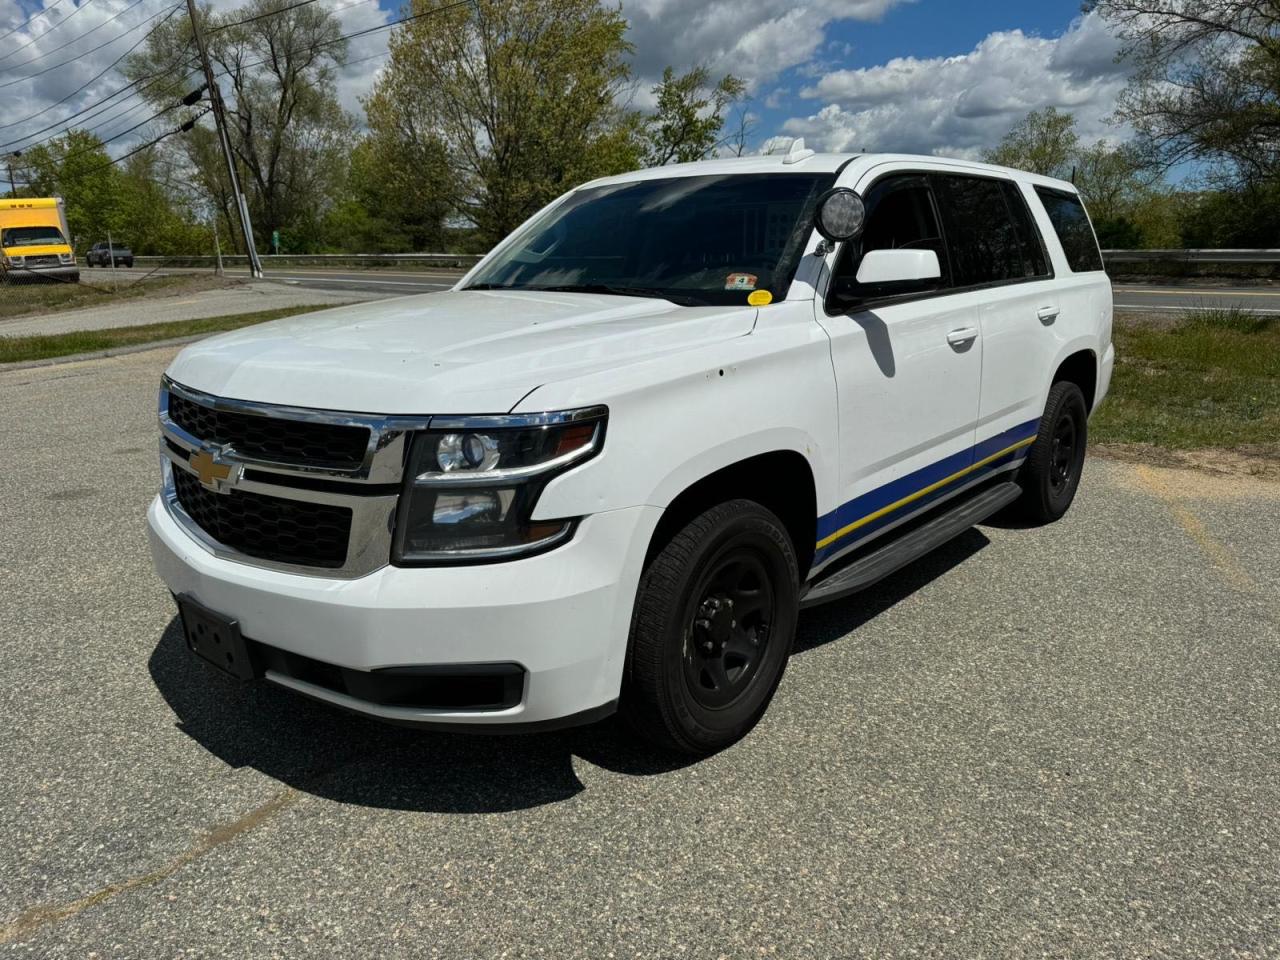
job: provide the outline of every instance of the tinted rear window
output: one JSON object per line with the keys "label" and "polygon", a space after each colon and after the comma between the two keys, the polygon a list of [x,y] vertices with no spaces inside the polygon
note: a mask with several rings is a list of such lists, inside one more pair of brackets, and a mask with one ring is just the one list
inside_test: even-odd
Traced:
{"label": "tinted rear window", "polygon": [[943,175],[933,177],[936,195],[942,213],[953,270],[955,287],[964,287],[1023,279],[1044,273],[1042,256],[1032,249],[1030,232],[1025,225],[1020,229],[1007,201],[1003,181],[977,177]]}
{"label": "tinted rear window", "polygon": [[1069,266],[1073,272],[1103,271],[1104,266],[1097,242],[1083,205],[1077,196],[1037,186],[1036,191],[1062,244]]}

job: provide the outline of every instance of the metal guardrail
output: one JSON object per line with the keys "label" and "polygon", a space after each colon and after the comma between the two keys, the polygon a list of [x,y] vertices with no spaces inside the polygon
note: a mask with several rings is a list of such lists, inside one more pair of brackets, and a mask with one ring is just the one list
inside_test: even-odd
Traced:
{"label": "metal guardrail", "polygon": [[[400,253],[396,254],[286,254],[261,256],[264,265],[292,266],[354,264],[362,267],[420,265],[461,269],[468,269],[478,263],[483,255],[439,253]],[[1280,263],[1280,249],[1141,249],[1137,250],[1103,250],[1104,259],[1110,263],[1162,262],[1264,264]],[[215,266],[216,258],[211,255],[190,256],[136,256],[134,261],[140,265],[163,266]],[[221,257],[225,266],[239,267],[248,265],[246,256],[232,254]]]}
{"label": "metal guardrail", "polygon": [[1280,249],[1142,249],[1138,250],[1103,250],[1103,256],[1106,261],[1115,263],[1165,261],[1189,263],[1228,263],[1259,264],[1280,263]]}
{"label": "metal guardrail", "polygon": [[[363,267],[419,265],[468,269],[478,263],[482,255],[435,253],[411,253],[407,254],[299,254],[261,255],[264,266],[274,264],[278,266],[329,265],[355,264]],[[138,256],[134,258],[136,264],[154,266],[201,266],[214,267],[217,258],[209,254],[188,256]],[[228,254],[221,257],[224,266],[236,267],[247,266],[247,256]]]}

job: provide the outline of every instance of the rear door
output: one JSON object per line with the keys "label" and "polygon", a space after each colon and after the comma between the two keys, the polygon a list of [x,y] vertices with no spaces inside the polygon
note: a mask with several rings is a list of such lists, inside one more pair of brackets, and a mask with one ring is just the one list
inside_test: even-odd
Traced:
{"label": "rear door", "polygon": [[1009,454],[1014,444],[1026,444],[1037,432],[1057,343],[1053,328],[1061,311],[1050,261],[1021,189],[1013,181],[996,177],[941,173],[933,176],[951,256],[956,286],[982,290],[982,302],[979,315],[983,353],[983,366],[976,432],[975,462]]}

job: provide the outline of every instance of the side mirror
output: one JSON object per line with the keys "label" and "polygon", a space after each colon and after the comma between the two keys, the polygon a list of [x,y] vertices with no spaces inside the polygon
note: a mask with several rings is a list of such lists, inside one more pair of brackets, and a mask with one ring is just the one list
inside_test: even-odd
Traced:
{"label": "side mirror", "polygon": [[856,276],[859,286],[909,283],[941,279],[941,270],[936,252],[932,250],[894,249],[868,251],[863,257]]}
{"label": "side mirror", "polygon": [[850,240],[861,232],[866,218],[865,206],[861,197],[854,191],[845,187],[837,187],[829,190],[819,197],[814,216],[815,226],[822,237],[831,242]]}

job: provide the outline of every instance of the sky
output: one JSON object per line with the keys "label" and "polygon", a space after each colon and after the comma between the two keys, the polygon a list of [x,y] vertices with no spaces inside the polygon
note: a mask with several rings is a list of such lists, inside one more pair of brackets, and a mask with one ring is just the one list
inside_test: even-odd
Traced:
{"label": "sky", "polygon": [[[1115,60],[1118,43],[1096,16],[1081,16],[1077,0],[621,0],[634,51],[635,105],[651,103],[650,88],[668,64],[682,71],[702,62],[717,74],[731,72],[748,82],[752,149],[763,148],[773,136],[804,137],[808,146],[829,151],[894,151],[976,158],[1030,110],[1051,106],[1073,113],[1086,140],[1123,139],[1129,132],[1107,123],[1127,74]],[[0,49],[0,149],[6,153],[40,141],[33,133],[116,90],[124,82],[115,70],[93,80],[168,10],[174,0],[9,0],[7,0],[0,0]],[[360,104],[386,59],[363,60],[386,50],[386,30],[353,41],[348,58],[356,62],[339,72],[338,89],[342,104],[362,119]],[[317,0],[335,13],[347,33],[386,23],[399,15],[396,0]],[[139,104],[133,112],[101,114],[99,136],[109,136],[147,118],[148,111]],[[109,148],[118,155],[145,131],[113,141]],[[243,0],[213,0],[216,10],[236,8]],[[32,22],[11,33],[12,29],[42,10]],[[24,118],[51,107],[34,120]]]}

